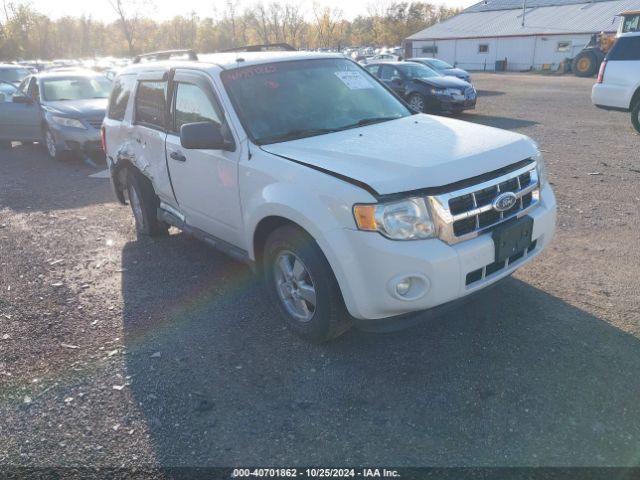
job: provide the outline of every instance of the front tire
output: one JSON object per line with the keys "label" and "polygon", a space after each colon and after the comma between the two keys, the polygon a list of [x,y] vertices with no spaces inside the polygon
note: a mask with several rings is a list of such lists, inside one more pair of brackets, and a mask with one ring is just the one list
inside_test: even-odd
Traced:
{"label": "front tire", "polygon": [[636,103],[635,107],[632,109],[631,113],[631,117],[632,123],[635,129],[639,134],[640,132],[640,101],[639,99]]}
{"label": "front tire", "polygon": [[45,128],[43,132],[44,141],[44,145],[48,155],[51,159],[56,160],[61,160],[63,157],[63,153],[58,148],[56,144],[55,138],[49,128]]}
{"label": "front tire", "polygon": [[418,93],[414,93],[409,96],[408,102],[412,109],[418,112],[422,113],[426,113],[426,100],[424,96]]}
{"label": "front tire", "polygon": [[134,169],[127,170],[127,189],[129,202],[134,216],[137,234],[139,238],[143,236],[159,236],[167,233],[168,229],[168,225],[157,218],[157,210],[160,204],[160,201],[154,190],[150,180]]}
{"label": "front tire", "polygon": [[305,340],[317,343],[326,342],[341,335],[351,328],[351,319],[346,310],[340,290],[332,270],[324,255],[312,237],[299,228],[292,226],[285,226],[277,229],[268,237],[265,247],[263,273],[270,298],[277,306],[286,324],[292,331]]}

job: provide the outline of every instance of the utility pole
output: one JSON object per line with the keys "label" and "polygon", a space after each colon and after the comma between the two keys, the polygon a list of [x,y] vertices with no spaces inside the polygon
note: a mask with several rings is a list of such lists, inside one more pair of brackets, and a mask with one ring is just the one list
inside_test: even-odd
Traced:
{"label": "utility pole", "polygon": [[525,27],[526,8],[526,0],[523,0],[523,5],[522,22],[522,27]]}

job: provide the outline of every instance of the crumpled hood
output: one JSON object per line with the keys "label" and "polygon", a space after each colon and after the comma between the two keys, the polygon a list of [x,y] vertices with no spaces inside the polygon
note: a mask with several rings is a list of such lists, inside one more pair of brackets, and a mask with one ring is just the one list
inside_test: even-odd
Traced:
{"label": "crumpled hood", "polygon": [[108,99],[86,99],[82,100],[76,100],[49,102],[46,103],[46,107],[49,112],[73,117],[74,118],[96,118],[105,115],[108,102]]}
{"label": "crumpled hood", "polygon": [[538,153],[534,142],[526,136],[508,131],[443,117],[420,114],[369,126],[297,140],[261,146],[267,152],[330,171],[367,184],[380,194],[390,194],[446,185],[480,175],[532,157]]}
{"label": "crumpled hood", "polygon": [[451,76],[452,76],[460,78],[461,77],[466,78],[470,76],[469,73],[464,70],[457,68],[452,68],[450,69],[445,69],[439,71],[444,75]]}
{"label": "crumpled hood", "polygon": [[456,77],[452,76],[440,76],[438,77],[433,77],[416,79],[416,80],[426,84],[438,87],[445,88],[458,88],[465,89],[471,85],[469,83]]}

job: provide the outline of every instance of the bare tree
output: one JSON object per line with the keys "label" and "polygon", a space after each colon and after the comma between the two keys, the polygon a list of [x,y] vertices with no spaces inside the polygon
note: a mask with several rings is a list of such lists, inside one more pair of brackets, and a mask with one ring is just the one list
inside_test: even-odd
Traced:
{"label": "bare tree", "polygon": [[141,16],[141,11],[143,6],[151,6],[150,1],[136,0],[107,0],[117,15],[119,23],[128,46],[129,54],[133,56],[135,53],[135,44],[139,23]]}
{"label": "bare tree", "polygon": [[322,7],[316,3],[313,8],[315,22],[316,34],[318,38],[318,42],[320,46],[325,48],[335,46],[340,42],[336,35],[342,22],[342,11],[339,9],[332,9],[328,7]]}

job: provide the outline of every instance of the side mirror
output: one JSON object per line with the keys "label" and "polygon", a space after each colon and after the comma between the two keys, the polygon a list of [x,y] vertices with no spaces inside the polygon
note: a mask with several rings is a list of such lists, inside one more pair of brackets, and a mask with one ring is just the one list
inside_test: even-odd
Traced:
{"label": "side mirror", "polygon": [[34,103],[33,99],[27,96],[20,95],[17,95],[13,96],[12,100],[14,103],[23,104],[27,104],[29,105]]}
{"label": "side mirror", "polygon": [[180,132],[181,145],[187,149],[223,150],[229,149],[231,145],[224,137],[220,125],[212,122],[197,122],[182,125]]}

